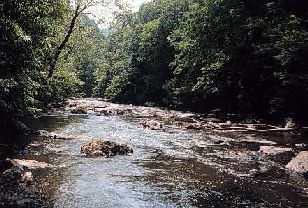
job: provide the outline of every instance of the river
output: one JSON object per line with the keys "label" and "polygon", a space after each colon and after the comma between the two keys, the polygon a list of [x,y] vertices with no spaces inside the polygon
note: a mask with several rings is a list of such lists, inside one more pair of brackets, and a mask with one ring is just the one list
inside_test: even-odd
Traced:
{"label": "river", "polygon": [[[144,129],[139,125],[142,118],[129,116],[98,116],[94,114],[82,115],[74,115],[64,111],[57,111],[43,116],[30,123],[33,128],[56,132],[66,135],[80,135],[75,140],[58,140],[40,137],[31,137],[28,144],[18,158],[42,161],[54,164],[58,168],[36,171],[34,174],[47,198],[56,208],[133,207],[255,207],[308,207],[308,182],[300,176],[289,174],[284,167],[291,156],[277,157],[265,156],[258,151],[261,145],[272,145],[293,146],[298,143],[306,145],[307,140],[274,136],[270,137],[251,135],[233,137],[224,136],[204,131],[178,129],[169,131]],[[100,138],[127,144],[135,150],[131,156],[117,156],[109,158],[100,157],[94,158],[85,157],[79,153],[81,145],[92,138]]]}

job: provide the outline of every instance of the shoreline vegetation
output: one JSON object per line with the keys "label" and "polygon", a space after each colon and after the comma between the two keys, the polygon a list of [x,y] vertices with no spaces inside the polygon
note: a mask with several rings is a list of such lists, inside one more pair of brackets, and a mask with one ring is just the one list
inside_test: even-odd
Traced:
{"label": "shoreline vegetation", "polygon": [[[154,0],[142,5],[138,12],[133,12],[124,1],[106,1],[81,0],[77,1],[59,0],[12,0],[0,2],[0,158],[1,180],[11,186],[7,194],[31,192],[29,200],[17,199],[12,206],[25,206],[31,202],[33,206],[44,207],[44,200],[33,179],[31,171],[26,166],[16,164],[8,158],[19,154],[26,145],[22,138],[33,135],[66,140],[74,139],[75,135],[63,135],[56,132],[42,132],[37,129],[30,129],[24,124],[54,110],[60,113],[110,116],[114,115],[141,118],[140,127],[154,131],[199,131],[240,138],[244,135],[277,135],[287,139],[307,138],[308,124],[308,7],[307,0],[171,0]],[[260,147],[258,153],[271,154],[282,153],[283,159],[290,160],[290,154],[299,154],[289,164],[287,169],[307,175],[308,167],[300,161],[307,160],[307,147],[291,143],[292,151],[287,147]],[[122,155],[133,153],[131,147],[102,140],[85,145],[85,151],[90,155],[117,155],[119,148]],[[105,29],[98,25],[105,20],[95,21],[89,17],[96,15],[91,12],[93,7],[102,8],[102,12],[111,6],[115,6],[114,17]],[[9,198],[3,192],[0,201]]]}
{"label": "shoreline vegetation", "polygon": [[264,0],[260,1],[240,0],[210,0],[206,1],[186,0],[155,0],[141,6],[138,12],[133,12],[119,1],[117,5],[119,10],[107,28],[101,29],[94,20],[89,18],[87,9],[93,6],[109,7],[98,0],[94,6],[90,0],[81,0],[74,5],[65,0],[28,2],[29,1],[7,1],[0,4],[1,14],[0,20],[1,24],[0,119],[1,131],[12,128],[12,123],[38,115],[49,105],[70,97],[101,97],[111,102],[138,105],[154,105],[180,110],[186,110],[208,114],[239,115],[241,121],[248,120],[258,120],[262,123],[279,124],[294,123],[301,127],[308,124],[308,76],[307,72],[308,40],[307,24],[308,9],[306,0]]}

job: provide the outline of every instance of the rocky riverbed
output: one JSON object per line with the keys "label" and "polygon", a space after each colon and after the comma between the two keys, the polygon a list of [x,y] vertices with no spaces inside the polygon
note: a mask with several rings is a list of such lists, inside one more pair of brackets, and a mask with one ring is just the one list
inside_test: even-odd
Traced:
{"label": "rocky riverbed", "polygon": [[[68,207],[217,207],[308,207],[307,160],[308,138],[297,136],[297,130],[291,125],[279,127],[257,123],[241,124],[228,121],[224,122],[198,114],[168,110],[157,108],[114,104],[95,99],[70,99],[65,107],[59,108],[32,122],[30,126],[38,130],[37,135],[27,139],[27,145],[9,160],[10,165],[4,171],[2,178],[14,167],[22,167],[15,184],[30,188],[36,197],[39,206]],[[26,198],[24,189],[16,194],[20,198],[9,198],[11,191],[5,192],[6,184],[0,188],[7,195],[2,195],[2,199],[11,199],[11,204]],[[24,183],[20,178],[28,178],[32,183]],[[43,200],[47,204],[39,204]]]}
{"label": "rocky riverbed", "polygon": [[122,115],[138,118],[143,118],[141,124],[144,128],[148,128],[154,130],[177,128],[201,130],[212,130],[216,132],[231,133],[231,132],[240,133],[254,133],[287,132],[289,133],[296,132],[296,125],[290,122],[286,123],[284,127],[255,123],[232,123],[231,121],[221,122],[217,118],[202,116],[204,115],[193,113],[186,113],[158,108],[137,106],[112,104],[101,100],[78,100],[70,99],[68,102],[68,106],[64,109],[74,114],[94,114],[98,116],[105,115],[103,116]]}

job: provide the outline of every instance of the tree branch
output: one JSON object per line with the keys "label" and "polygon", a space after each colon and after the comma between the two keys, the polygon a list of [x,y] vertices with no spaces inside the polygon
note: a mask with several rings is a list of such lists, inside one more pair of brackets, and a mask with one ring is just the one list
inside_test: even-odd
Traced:
{"label": "tree branch", "polygon": [[64,38],[60,45],[56,50],[53,57],[52,61],[51,61],[48,75],[48,79],[51,79],[53,75],[60,55],[65,48],[69,40],[75,29],[76,22],[78,17],[84,10],[88,8],[88,6],[86,5],[80,9],[80,5],[77,5],[75,10],[74,15],[70,23],[70,25],[65,37]]}

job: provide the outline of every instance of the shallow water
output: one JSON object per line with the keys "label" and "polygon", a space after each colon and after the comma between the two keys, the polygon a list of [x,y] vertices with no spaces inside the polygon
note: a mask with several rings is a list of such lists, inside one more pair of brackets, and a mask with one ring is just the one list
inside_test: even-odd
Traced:
{"label": "shallow water", "polygon": [[[198,131],[177,130],[173,131],[154,131],[141,128],[139,124],[140,120],[123,116],[98,116],[92,115],[82,116],[63,114],[52,114],[41,118],[32,123],[33,127],[70,135],[79,135],[78,139],[69,141],[48,139],[40,137],[30,139],[30,143],[19,157],[22,158],[48,162],[57,166],[56,169],[34,172],[48,198],[55,207],[91,208],[96,207],[308,207],[308,183],[300,177],[288,174],[284,169],[285,161],[280,159],[262,156],[257,151],[260,145],[268,145],[280,141],[286,146],[305,142],[301,140],[297,141],[291,138],[278,139],[274,137],[270,138],[253,136],[249,137],[225,137]],[[110,158],[86,158],[80,154],[80,148],[82,144],[92,138],[102,138],[122,143],[126,143],[134,149],[134,154],[130,156],[118,156]],[[266,169],[265,174],[253,174],[253,172],[262,169]]]}

